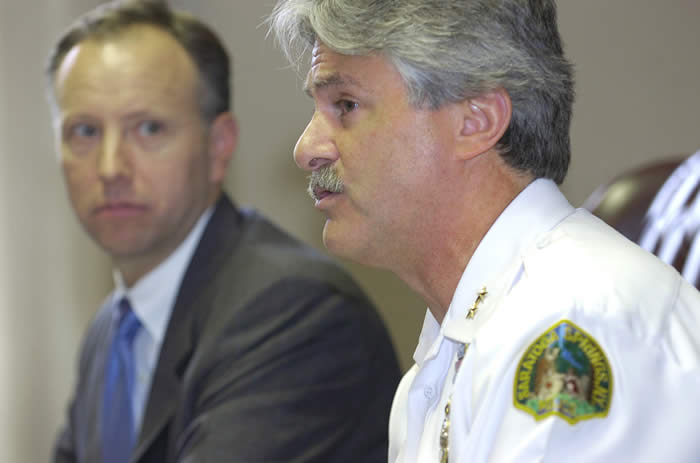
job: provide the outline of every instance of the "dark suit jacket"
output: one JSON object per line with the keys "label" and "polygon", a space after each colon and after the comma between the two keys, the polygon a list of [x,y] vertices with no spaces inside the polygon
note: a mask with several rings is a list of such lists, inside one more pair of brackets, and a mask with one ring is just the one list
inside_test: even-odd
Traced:
{"label": "dark suit jacket", "polygon": [[[295,240],[252,211],[238,211],[224,195],[218,203],[184,276],[162,346],[132,462],[385,462],[387,457],[387,434],[390,403],[400,375],[391,343],[380,319],[364,295],[340,268],[313,250]],[[80,354],[77,385],[65,426],[55,447],[54,462],[79,462],[96,463],[100,461],[100,410],[105,358],[114,324],[107,307],[102,307],[89,329]]]}

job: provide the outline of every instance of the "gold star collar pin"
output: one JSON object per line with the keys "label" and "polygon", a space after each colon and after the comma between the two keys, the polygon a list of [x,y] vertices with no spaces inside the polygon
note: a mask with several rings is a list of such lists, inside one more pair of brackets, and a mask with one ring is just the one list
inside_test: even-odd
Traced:
{"label": "gold star collar pin", "polygon": [[480,302],[481,304],[488,292],[485,286],[478,291],[477,296],[474,302],[470,308],[467,314],[466,319],[474,319],[478,310]]}

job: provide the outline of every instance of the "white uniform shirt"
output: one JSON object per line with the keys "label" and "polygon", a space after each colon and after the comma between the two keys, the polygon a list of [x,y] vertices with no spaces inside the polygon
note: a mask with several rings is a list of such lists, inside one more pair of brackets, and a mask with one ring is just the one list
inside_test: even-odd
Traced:
{"label": "white uniform shirt", "polygon": [[[445,419],[445,405],[451,397],[449,428],[449,463],[512,462],[700,462],[700,441],[697,430],[700,412],[700,294],[671,268],[624,238],[584,210],[574,211],[552,181],[540,179],[532,183],[506,208],[479,245],[460,280],[441,327],[428,310],[414,358],[417,363],[405,375],[397,391],[391,412],[389,463],[440,462],[440,432]],[[483,285],[488,290],[472,321],[465,318]],[[456,352],[461,343],[469,345],[455,376]]]}
{"label": "white uniform shirt", "polygon": [[179,290],[182,279],[203,232],[213,212],[213,206],[204,212],[183,242],[162,262],[154,269],[140,279],[130,288],[126,287],[121,274],[116,268],[113,273],[115,288],[111,296],[114,316],[118,316],[118,303],[123,297],[127,297],[134,313],[142,324],[133,341],[134,375],[135,381],[132,399],[132,414],[135,430],[139,430],[149,393],[153,375],[172,310]]}

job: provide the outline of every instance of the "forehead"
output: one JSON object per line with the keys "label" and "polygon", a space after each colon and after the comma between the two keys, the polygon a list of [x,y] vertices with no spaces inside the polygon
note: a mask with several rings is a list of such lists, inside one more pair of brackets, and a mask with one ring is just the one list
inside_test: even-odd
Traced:
{"label": "forehead", "polygon": [[67,53],[57,71],[55,81],[56,97],[60,106],[79,99],[99,95],[108,95],[114,98],[132,95],[135,99],[151,97],[156,98],[174,98],[188,94],[194,94],[197,83],[197,71],[190,57],[181,45],[166,32],[152,26],[139,26],[130,28],[114,36],[98,39],[90,39],[80,42]]}
{"label": "forehead", "polygon": [[335,52],[324,44],[317,41],[312,51],[311,66],[305,83],[306,91],[310,94],[330,88],[341,87],[352,87],[362,90],[370,90],[389,85],[393,87],[403,86],[403,81],[399,73],[391,62],[385,57],[381,55],[346,55]]}

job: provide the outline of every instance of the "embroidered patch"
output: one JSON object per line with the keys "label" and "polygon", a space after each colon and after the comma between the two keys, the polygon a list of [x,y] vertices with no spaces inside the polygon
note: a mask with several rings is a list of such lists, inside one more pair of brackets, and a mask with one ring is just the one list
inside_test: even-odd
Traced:
{"label": "embroidered patch", "polygon": [[572,425],[580,421],[596,417],[606,417],[611,403],[613,388],[612,372],[608,360],[603,351],[592,336],[568,320],[563,320],[552,327],[530,344],[518,364],[514,382],[514,406],[532,415],[537,421],[552,415],[559,416]]}

